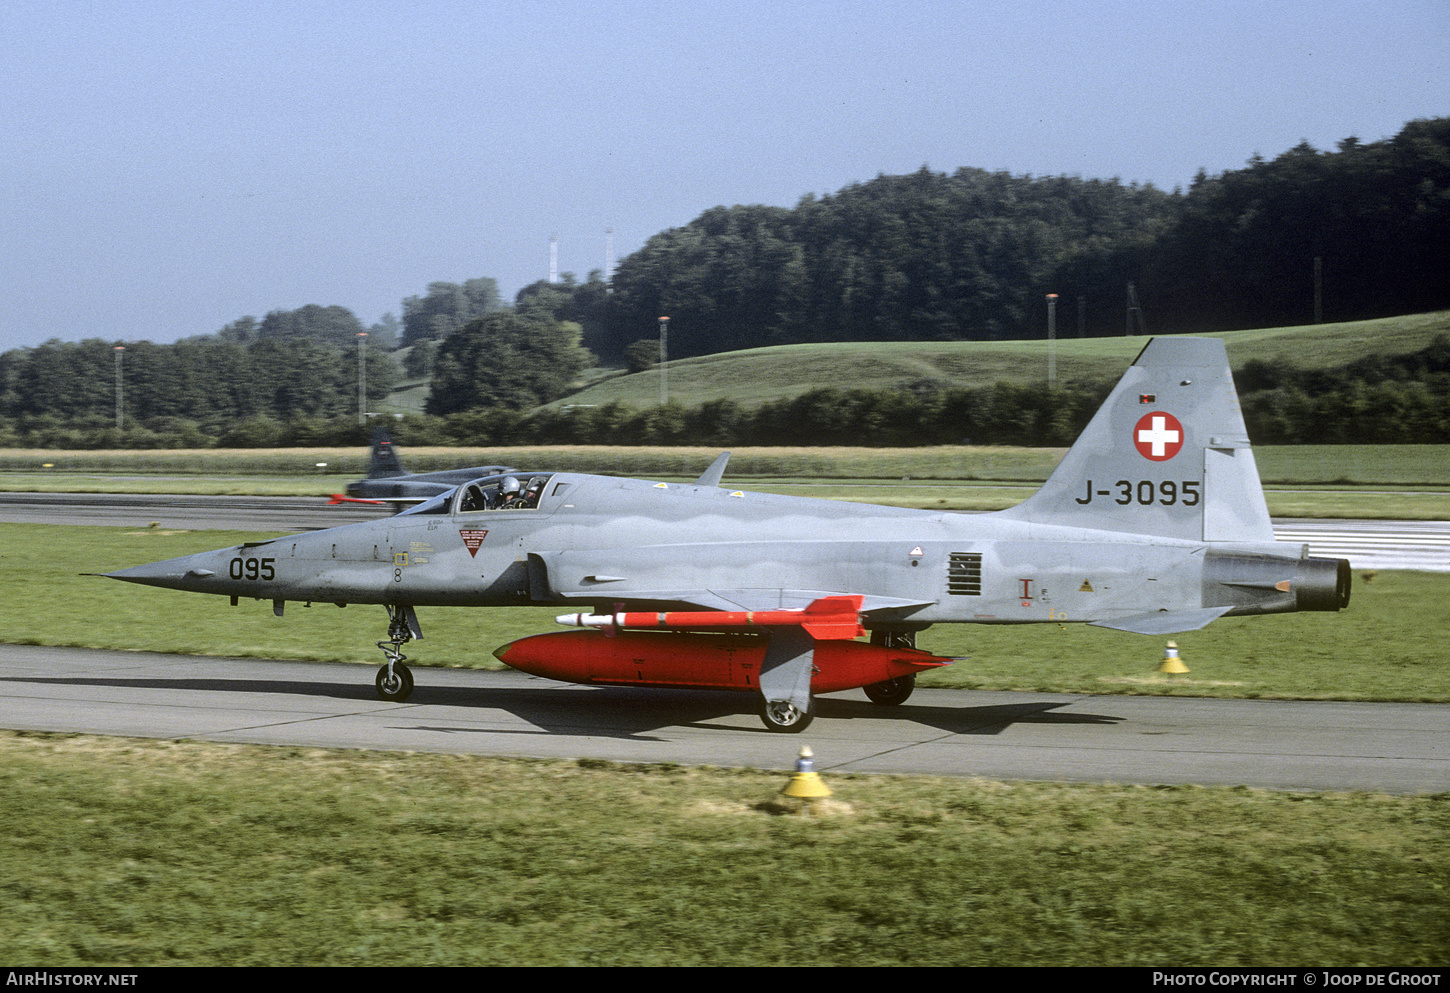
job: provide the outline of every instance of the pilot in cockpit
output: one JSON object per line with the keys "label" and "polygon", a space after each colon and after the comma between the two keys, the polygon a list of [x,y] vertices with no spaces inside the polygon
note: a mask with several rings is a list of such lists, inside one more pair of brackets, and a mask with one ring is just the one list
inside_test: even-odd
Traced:
{"label": "pilot in cockpit", "polygon": [[507,476],[499,483],[497,501],[494,506],[503,509],[515,509],[524,506],[521,483],[515,476]]}
{"label": "pilot in cockpit", "polygon": [[531,477],[526,486],[516,477],[509,474],[491,486],[472,483],[467,485],[459,502],[459,511],[464,513],[481,511],[525,509],[536,507],[548,476]]}
{"label": "pilot in cockpit", "polygon": [[536,507],[540,498],[545,483],[547,478],[542,475],[531,478],[525,489],[524,498],[524,506],[531,508]]}

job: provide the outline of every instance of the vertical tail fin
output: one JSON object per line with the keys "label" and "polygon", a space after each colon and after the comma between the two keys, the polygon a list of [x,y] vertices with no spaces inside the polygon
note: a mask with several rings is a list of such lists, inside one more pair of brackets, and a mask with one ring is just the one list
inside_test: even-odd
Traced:
{"label": "vertical tail fin", "polygon": [[1274,540],[1257,468],[1247,435],[1223,342],[1217,339],[1162,337],[1150,340],[1042,488],[1022,504],[1001,513],[1008,517],[1033,522],[1202,541],[1255,542]]}
{"label": "vertical tail fin", "polygon": [[387,432],[380,428],[374,433],[367,478],[389,478],[407,474]]}

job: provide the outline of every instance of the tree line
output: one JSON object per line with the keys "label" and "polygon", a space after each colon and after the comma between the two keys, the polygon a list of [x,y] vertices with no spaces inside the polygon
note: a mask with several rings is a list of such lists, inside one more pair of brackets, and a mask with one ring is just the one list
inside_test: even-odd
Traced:
{"label": "tree line", "polygon": [[[118,351],[114,343],[97,339],[69,343],[53,340],[36,347],[0,353],[0,447],[127,448],[268,447],[287,444],[313,444],[349,424],[362,444],[367,432],[358,428],[358,344],[355,336],[346,348],[307,338],[260,337],[245,345],[215,337],[185,340],[174,344],[128,343]],[[398,377],[397,363],[384,349],[369,344],[365,354],[368,404],[385,401]],[[117,424],[118,364],[122,412]]]}
{"label": "tree line", "polygon": [[[946,388],[925,383],[899,389],[818,388],[794,397],[747,407],[727,398],[688,407],[675,401],[639,408],[616,402],[593,407],[547,408],[522,417],[504,408],[479,408],[440,419],[403,421],[395,437],[409,444],[459,444],[493,446],[562,443],[594,445],[615,444],[730,446],[807,446],[840,445],[896,447],[959,444],[1065,447],[1072,443],[1110,392],[1112,381],[1067,383],[1050,391],[1041,384],[1002,383],[977,389]],[[1362,360],[1337,369],[1305,371],[1289,365],[1251,361],[1234,374],[1249,435],[1258,444],[1445,443],[1450,437],[1450,339],[1442,335],[1421,352]]]}
{"label": "tree line", "polygon": [[[946,388],[926,381],[896,389],[817,388],[792,397],[748,407],[725,397],[689,407],[677,401],[639,407],[617,402],[594,406],[534,407],[517,403],[506,390],[479,403],[387,421],[399,444],[498,447],[535,444],[747,446],[909,446],[959,444],[1065,447],[1073,442],[1114,385],[1111,381],[1069,382],[1050,390],[1039,384],[1002,383],[977,389]],[[275,342],[239,356],[239,346],[195,343],[174,346],[215,368],[227,354],[237,361],[229,386],[193,380],[218,417],[216,434],[206,434],[195,422],[173,414],[117,430],[109,419],[114,396],[94,384],[107,381],[112,346],[95,340],[71,346],[53,342],[40,349],[84,384],[90,420],[78,423],[48,412],[25,414],[0,426],[0,447],[269,447],[364,444],[371,429],[357,424],[355,383],[326,375],[331,356],[313,343],[283,355]],[[1440,334],[1427,348],[1408,354],[1366,358],[1336,369],[1302,370],[1290,364],[1252,360],[1234,372],[1250,437],[1260,444],[1443,443],[1450,437],[1450,338]],[[293,360],[312,355],[305,397],[284,376],[246,365],[247,361]],[[453,340],[476,340],[510,327],[496,318]],[[0,361],[0,399],[9,409],[13,368]],[[31,404],[58,404],[53,390],[38,391]],[[563,347],[576,349],[577,328],[560,336]],[[169,364],[159,345],[149,367]],[[511,331],[522,334],[530,324],[522,320]]]}

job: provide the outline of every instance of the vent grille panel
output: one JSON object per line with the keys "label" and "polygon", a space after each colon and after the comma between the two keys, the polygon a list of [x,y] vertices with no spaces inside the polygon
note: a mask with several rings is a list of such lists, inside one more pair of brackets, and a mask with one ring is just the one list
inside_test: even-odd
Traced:
{"label": "vent grille panel", "polygon": [[982,555],[978,553],[950,553],[949,560],[947,589],[950,595],[969,596],[981,596],[981,571]]}

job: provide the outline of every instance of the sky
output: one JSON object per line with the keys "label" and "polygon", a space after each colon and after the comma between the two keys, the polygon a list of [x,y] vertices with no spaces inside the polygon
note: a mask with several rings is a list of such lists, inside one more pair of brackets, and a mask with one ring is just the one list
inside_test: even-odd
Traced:
{"label": "sky", "polygon": [[0,351],[56,339],[165,342],[214,332],[235,319],[314,304],[347,307],[369,326],[433,284],[492,276],[508,302],[521,287],[549,276],[551,238],[557,241],[558,270],[582,278],[639,249],[652,234],[684,225],[715,205],[787,206],[886,174],[978,168],[1039,176],[1067,175],[1186,188],[1200,169],[1213,176],[1306,142],[1328,152],[1347,136],[1370,142],[1394,136],[1409,119],[1450,115],[1450,0],[1015,0],[510,0],[506,3],[447,0],[0,0]]}

